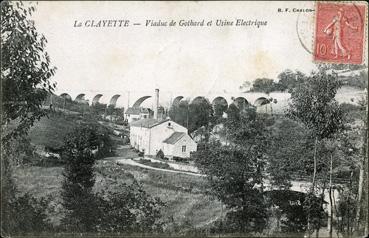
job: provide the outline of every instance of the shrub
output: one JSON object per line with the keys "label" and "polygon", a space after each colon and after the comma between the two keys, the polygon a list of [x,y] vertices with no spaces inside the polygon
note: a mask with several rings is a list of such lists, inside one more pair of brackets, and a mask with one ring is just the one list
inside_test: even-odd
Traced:
{"label": "shrub", "polygon": [[189,163],[188,159],[187,158],[183,158],[175,156],[173,156],[173,160],[179,162],[185,163]]}
{"label": "shrub", "polygon": [[161,149],[157,152],[156,157],[156,158],[160,159],[164,159],[164,154],[162,150]]}
{"label": "shrub", "polygon": [[[157,199],[152,198],[147,194],[133,177],[133,185],[129,185],[123,184],[116,192],[110,191],[104,191],[97,193],[92,190],[95,183],[95,175],[94,166],[97,154],[92,153],[97,141],[95,130],[90,127],[83,126],[78,128],[65,139],[65,148],[62,155],[65,161],[64,172],[64,180],[62,186],[62,192],[63,206],[65,209],[65,216],[62,220],[62,225],[67,232],[122,232],[126,233],[139,232],[151,232],[161,229],[161,223],[158,223],[162,203]],[[114,179],[110,187],[119,185]]]}
{"label": "shrub", "polygon": [[[17,188],[13,175],[13,165],[19,162],[17,160],[27,152],[28,147],[21,147],[13,146],[21,139],[16,139],[7,144],[2,145],[1,156],[2,160],[1,169],[1,188],[0,192],[1,208],[1,235],[5,237],[17,236],[34,233],[38,233],[49,230],[51,228],[47,221],[47,201],[44,199],[37,199],[28,193],[21,195],[19,190]],[[31,161],[35,160],[32,156]]]}

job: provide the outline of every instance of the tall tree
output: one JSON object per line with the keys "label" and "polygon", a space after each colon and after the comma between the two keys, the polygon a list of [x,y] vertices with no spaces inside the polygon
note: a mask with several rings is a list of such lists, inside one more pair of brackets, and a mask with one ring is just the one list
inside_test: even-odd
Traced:
{"label": "tall tree", "polygon": [[297,123],[287,118],[280,118],[273,126],[271,135],[272,139],[269,148],[270,152],[269,154],[267,170],[271,177],[271,183],[273,185],[281,190],[287,190],[292,186],[291,181],[297,177],[300,179],[311,174],[313,167],[310,161],[313,161],[313,154],[314,140],[309,130],[306,130],[301,123]]}
{"label": "tall tree", "polygon": [[[319,72],[313,74],[302,83],[297,85],[291,93],[291,101],[287,112],[287,116],[294,120],[303,123],[305,127],[312,131],[315,137],[314,150],[314,160],[311,193],[314,197],[316,187],[317,165],[318,165],[317,152],[319,143],[324,139],[332,137],[336,133],[343,129],[343,120],[342,122],[343,113],[341,108],[335,98],[337,91],[341,86],[341,82],[337,80],[337,74],[327,74],[325,68],[320,68]],[[311,230],[310,221],[309,222],[309,230]]]}
{"label": "tall tree", "polygon": [[201,100],[193,102],[189,105],[189,119],[188,117],[189,122],[188,129],[190,134],[201,127],[205,127],[206,131],[210,125],[209,124],[210,121],[213,114],[213,109],[210,103],[206,100]]}
{"label": "tall tree", "polygon": [[[50,81],[50,77],[55,73],[56,68],[51,66],[49,56],[45,50],[46,38],[36,30],[34,23],[31,19],[31,15],[35,10],[34,6],[26,7],[23,2],[16,2],[6,1],[1,4],[1,46],[2,58],[1,62],[2,96],[2,119],[1,121],[3,129],[2,142],[7,142],[11,137],[18,136],[25,134],[35,121],[47,114],[42,107],[42,103],[46,98],[48,92],[53,92],[55,84]],[[15,123],[16,120],[16,127],[7,127],[10,123]]]}
{"label": "tall tree", "polygon": [[2,235],[13,235],[22,232],[39,231],[45,229],[47,225],[44,221],[44,209],[43,205],[27,194],[23,196],[17,196],[18,191],[12,176],[13,172],[13,163],[26,152],[17,147],[17,143],[27,135],[29,129],[35,121],[46,115],[46,111],[42,109],[42,102],[47,98],[47,93],[53,91],[55,84],[51,83],[50,78],[55,72],[55,67],[51,67],[49,57],[45,50],[46,39],[42,34],[38,33],[31,18],[31,16],[35,9],[29,2],[26,7],[23,2],[5,1],[1,3],[1,73],[1,153],[1,208],[1,229]]}
{"label": "tall tree", "polygon": [[62,186],[62,191],[63,205],[66,211],[66,215],[63,223],[69,231],[84,232],[95,230],[97,216],[96,211],[96,200],[92,190],[95,182],[95,178],[93,170],[93,166],[96,158],[93,151],[99,146],[98,141],[98,136],[94,128],[87,124],[86,126],[78,127],[69,135],[65,139],[65,144],[63,150],[62,157],[65,162],[64,171],[64,180]]}
{"label": "tall tree", "polygon": [[[228,227],[229,231],[238,232],[247,232],[262,231],[266,224],[266,204],[263,192],[263,187],[264,169],[268,144],[268,126],[269,120],[262,115],[257,115],[255,110],[240,114],[235,123],[231,122],[225,124],[230,143],[227,147],[217,142],[213,142],[207,145],[204,150],[200,150],[193,156],[196,158],[195,162],[202,172],[206,174],[213,192],[230,210],[227,214]],[[229,118],[227,120],[234,120]]]}
{"label": "tall tree", "polygon": [[62,157],[65,161],[64,172],[64,180],[62,186],[62,192],[63,206],[65,210],[65,217],[61,220],[65,230],[69,232],[79,232],[83,233],[90,232],[120,232],[126,234],[134,232],[153,232],[161,229],[161,225],[158,221],[160,217],[161,201],[150,196],[143,190],[141,185],[134,178],[131,185],[119,183],[113,179],[109,178],[109,190],[102,189],[100,192],[96,192],[93,188],[95,184],[95,172],[94,167],[95,161],[103,156],[98,151],[103,150],[104,146],[107,146],[106,141],[95,125],[86,125],[78,126],[74,131],[65,138],[65,143]]}
{"label": "tall tree", "polygon": [[[369,214],[369,210],[368,212],[369,207],[368,194],[369,193],[368,189],[365,191],[364,188],[365,179],[367,187],[368,187],[368,175],[366,179],[365,178],[365,173],[368,174],[368,170],[368,165],[365,169],[365,167],[368,163],[368,105],[368,98],[366,94],[365,97],[359,103],[362,112],[360,116],[363,123],[363,128],[361,133],[363,138],[363,141],[361,157],[359,164],[359,172],[360,170],[358,185],[358,193],[356,211],[355,221],[356,223],[355,228],[356,232],[360,230],[360,221],[362,216],[366,218],[366,223],[364,226],[368,231]],[[366,214],[361,214],[366,208]],[[366,192],[366,200],[363,195]],[[367,199],[366,204],[364,203]]]}
{"label": "tall tree", "polygon": [[181,101],[177,104],[172,104],[172,105],[169,110],[169,117],[174,121],[179,124],[183,126],[188,127],[189,119],[189,102],[186,100],[182,101]]}
{"label": "tall tree", "polygon": [[207,146],[205,150],[198,151],[195,155],[197,165],[204,174],[206,174],[213,192],[230,210],[227,214],[227,231],[232,232],[240,232],[244,233],[249,232],[262,231],[266,223],[266,205],[262,190],[262,169],[263,163],[258,151],[254,149],[252,150],[244,150],[240,148],[233,148],[214,143]]}

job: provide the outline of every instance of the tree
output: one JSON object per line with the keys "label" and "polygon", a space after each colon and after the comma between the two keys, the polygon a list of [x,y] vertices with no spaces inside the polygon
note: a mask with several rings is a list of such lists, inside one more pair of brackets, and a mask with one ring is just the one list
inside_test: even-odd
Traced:
{"label": "tree", "polygon": [[214,119],[218,120],[218,119],[222,118],[224,112],[226,112],[228,108],[227,105],[219,103],[218,103],[214,105]]}
{"label": "tree", "polygon": [[85,126],[78,127],[69,135],[65,139],[65,144],[63,149],[62,158],[65,162],[64,171],[63,175],[64,179],[62,186],[62,190],[63,206],[66,211],[66,215],[62,222],[67,230],[71,230],[77,232],[85,232],[95,230],[96,221],[98,216],[96,208],[96,200],[92,191],[95,181],[95,177],[93,171],[93,167],[96,158],[93,151],[99,146],[98,141],[98,135],[92,127],[88,125],[83,125]]}
{"label": "tree", "polygon": [[191,133],[198,129],[202,127],[205,127],[208,131],[209,127],[209,123],[213,114],[213,109],[210,103],[206,100],[198,100],[200,101],[193,102],[189,105],[189,109],[188,118],[189,121],[188,128],[189,133]]}
{"label": "tree", "polygon": [[1,192],[0,196],[1,200],[1,232],[3,236],[13,236],[39,234],[40,232],[49,231],[51,228],[46,219],[47,203],[46,199],[37,199],[28,193],[22,194],[17,187],[13,177],[13,170],[16,165],[23,162],[23,158],[29,157],[28,150],[26,150],[19,145],[24,143],[24,137],[20,138],[14,139],[1,148],[1,156],[2,160],[1,173]]}
{"label": "tree", "polygon": [[240,148],[234,148],[222,146],[216,143],[208,146],[203,150],[196,152],[195,156],[197,165],[204,174],[206,174],[213,192],[230,210],[227,214],[227,231],[248,233],[249,232],[262,231],[266,223],[266,206],[262,190],[262,161],[256,150],[247,151]]}
{"label": "tree", "polygon": [[336,133],[343,129],[343,112],[335,98],[337,91],[341,87],[341,82],[337,80],[337,75],[333,74],[327,74],[325,68],[320,68],[319,72],[315,73],[309,77],[302,83],[297,85],[291,93],[291,100],[287,114],[288,117],[304,124],[307,129],[311,130],[315,137],[314,150],[314,169],[312,179],[311,193],[313,197],[315,193],[317,169],[318,160],[317,159],[317,151],[319,142],[323,140],[331,137]]}
{"label": "tree", "polygon": [[96,223],[93,231],[111,234],[112,233],[125,234],[138,233],[150,233],[162,231],[162,225],[159,219],[161,216],[161,209],[164,204],[158,198],[153,198],[144,191],[141,184],[139,184],[134,178],[131,185],[124,183],[119,183],[112,179],[107,186],[115,188],[113,189],[105,189],[95,194],[96,201],[95,206],[96,212],[98,215],[96,217]]}
{"label": "tree", "polygon": [[[306,194],[302,192],[298,192],[284,189],[282,190],[273,190],[265,192],[271,204],[274,208],[273,210],[279,212],[279,220],[282,216],[280,227],[279,226],[280,230],[284,233],[291,233],[295,236],[298,237],[306,231],[307,221],[307,210],[304,205],[307,198],[311,194]],[[322,209],[319,203],[319,198],[312,197],[313,201],[311,201],[315,204],[314,208],[314,213],[318,216],[322,213]]]}
{"label": "tree", "polygon": [[2,181],[1,186],[1,226],[3,235],[12,235],[27,232],[35,232],[45,230],[48,226],[44,219],[45,211],[44,203],[37,200],[27,194],[19,196],[13,177],[13,168],[15,160],[26,153],[22,149],[15,146],[26,137],[29,129],[35,121],[46,115],[46,111],[42,109],[42,103],[46,98],[48,94],[54,90],[55,84],[51,83],[50,78],[55,72],[56,68],[51,66],[49,57],[45,50],[46,39],[42,34],[38,33],[33,23],[30,19],[31,15],[36,9],[32,6],[26,6],[21,2],[16,2],[6,1],[1,3],[1,80],[2,103],[1,106],[1,159],[1,177]]}
{"label": "tree", "polygon": [[172,120],[181,125],[187,128],[188,127],[189,119],[189,102],[187,101],[181,101],[177,104],[172,104],[172,105],[169,110],[169,116]]}
{"label": "tree", "polygon": [[271,92],[276,91],[276,84],[273,79],[263,78],[259,78],[254,81],[251,89],[249,90],[252,92],[263,92],[267,94],[268,94]]}
{"label": "tree", "polygon": [[312,162],[313,158],[314,139],[309,130],[305,130],[302,125],[287,118],[280,118],[272,127],[271,140],[269,148],[270,152],[269,154],[267,170],[271,177],[271,184],[281,190],[288,190],[291,186],[291,181],[296,177],[300,178],[304,176],[310,175],[313,170]]}
{"label": "tree", "polygon": [[[8,142],[10,138],[25,134],[35,121],[46,115],[45,111],[42,107],[42,102],[46,99],[48,92],[52,93],[56,85],[50,81],[50,77],[55,73],[56,68],[51,66],[49,56],[45,50],[46,39],[42,34],[38,33],[30,16],[35,10],[34,6],[27,7],[21,2],[15,2],[5,1],[1,6],[1,46],[2,58],[1,62],[2,94],[2,124],[3,130],[2,143]],[[7,126],[11,123],[17,124],[11,128]]]}
{"label": "tree", "polygon": [[296,71],[294,72],[288,69],[278,75],[278,78],[279,80],[277,84],[277,87],[280,91],[284,91],[288,90],[288,92],[291,92],[298,84],[303,83],[306,78],[306,75],[299,71]]}
{"label": "tree", "polygon": [[227,112],[227,118],[226,122],[231,126],[236,124],[237,125],[240,121],[240,109],[233,103],[231,104],[230,104],[226,112]]}
{"label": "tree", "polygon": [[[369,214],[367,204],[368,206],[368,199],[365,204],[365,199],[363,195],[366,192],[366,198],[367,200],[369,191],[367,189],[365,192],[364,187],[365,179],[368,188],[368,175],[366,179],[364,178],[365,174],[368,174],[368,166],[365,169],[365,166],[368,162],[368,104],[368,99],[367,94],[359,103],[359,108],[361,109],[360,118],[362,120],[363,124],[362,132],[361,132],[363,139],[362,150],[360,154],[362,155],[359,164],[359,171],[358,192],[355,221],[356,223],[355,228],[356,232],[360,230],[360,221],[365,219],[360,219],[363,215],[366,219],[366,223],[364,227],[368,228],[369,218]],[[361,214],[365,209],[367,210],[366,214]],[[365,234],[365,229],[364,232]]]}
{"label": "tree", "polygon": [[160,210],[163,204],[160,200],[151,197],[143,190],[141,185],[134,178],[131,186],[124,183],[119,183],[113,179],[109,178],[110,184],[108,185],[109,189],[104,189],[99,192],[95,192],[93,188],[95,184],[95,174],[94,167],[95,161],[103,156],[97,151],[105,147],[100,144],[105,140],[95,125],[87,124],[78,127],[70,134],[65,139],[62,157],[65,161],[64,172],[64,180],[62,186],[62,190],[63,206],[66,214],[62,221],[64,228],[69,232],[115,232],[125,233],[140,232],[151,232],[161,230],[161,225],[158,221],[160,217]]}
{"label": "tree", "polygon": [[[292,99],[287,112],[287,116],[294,120],[302,123],[315,134],[316,145],[320,139],[329,138],[337,132],[343,129],[343,124],[342,119],[343,113],[337,101],[335,100],[335,96],[341,84],[334,75],[327,74],[323,71],[320,71],[307,79],[305,83],[301,84],[296,88],[295,88],[291,94],[291,99]],[[313,180],[313,186],[315,186],[315,174]]]}
{"label": "tree", "polygon": [[235,122],[226,122],[225,126],[230,143],[226,147],[217,142],[211,142],[202,150],[198,150],[194,155],[196,165],[206,175],[211,187],[211,191],[231,210],[227,213],[227,231],[238,232],[260,232],[265,228],[267,215],[267,206],[263,192],[263,187],[264,169],[268,144],[268,126],[270,121],[264,115],[257,115],[255,109],[239,114]]}

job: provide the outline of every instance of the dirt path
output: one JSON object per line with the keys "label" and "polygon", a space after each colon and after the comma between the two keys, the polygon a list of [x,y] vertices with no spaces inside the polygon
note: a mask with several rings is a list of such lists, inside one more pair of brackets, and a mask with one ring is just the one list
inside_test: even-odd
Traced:
{"label": "dirt path", "polygon": [[160,171],[174,173],[179,174],[183,174],[195,176],[205,176],[205,175],[198,173],[189,172],[183,171],[173,170],[167,169],[157,168],[139,163],[131,159],[127,159],[119,157],[110,157],[103,159],[116,162],[119,166],[119,164],[125,164],[133,166],[141,167],[142,168]]}

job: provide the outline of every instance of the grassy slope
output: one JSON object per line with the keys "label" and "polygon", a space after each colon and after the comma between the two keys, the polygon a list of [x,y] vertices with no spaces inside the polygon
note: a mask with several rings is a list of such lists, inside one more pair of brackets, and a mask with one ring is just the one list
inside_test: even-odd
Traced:
{"label": "grassy slope", "polygon": [[[124,183],[130,183],[132,175],[143,184],[144,190],[151,195],[160,198],[166,205],[163,210],[163,220],[171,220],[172,217],[177,225],[181,225],[186,224],[192,227],[200,227],[205,226],[216,219],[221,215],[221,206],[219,201],[213,197],[204,193],[205,185],[204,178],[187,175],[167,173],[159,171],[149,170],[144,169],[127,165],[118,166],[112,161],[98,161],[96,165],[97,171],[95,189],[98,191],[102,189],[107,190],[112,190],[115,186],[110,186],[111,182]],[[27,167],[18,167],[15,173],[16,182],[20,191],[30,193],[37,197],[49,197],[52,204],[57,205],[57,209],[53,213],[51,220],[57,224],[62,215],[60,192],[62,180],[62,167],[43,167],[29,166]]]}
{"label": "grassy slope", "polygon": [[56,114],[50,114],[48,118],[44,117],[39,121],[34,124],[29,133],[29,137],[32,143],[39,146],[46,146],[54,148],[60,148],[63,144],[63,139],[68,133],[72,131],[77,122],[77,117],[63,114],[60,115]]}
{"label": "grassy slope", "polygon": [[[123,183],[130,183],[133,176],[142,183],[145,190],[151,195],[159,198],[167,204],[163,211],[163,219],[167,221],[171,220],[180,226],[184,224],[189,227],[200,227],[205,226],[216,219],[221,215],[221,209],[220,202],[216,199],[204,193],[206,189],[206,184],[204,178],[187,175],[167,173],[159,171],[153,171],[127,165],[123,165],[119,166],[113,161],[98,161],[96,164],[96,184],[95,189],[114,190],[112,182]],[[54,224],[58,224],[63,213],[61,205],[60,191],[63,178],[62,174],[63,168],[57,167],[20,166],[15,171],[15,177],[19,190],[23,192],[28,192],[37,197],[50,197],[50,206],[52,206],[50,219]],[[37,122],[31,130],[30,135],[31,142],[36,145],[43,146],[48,146],[56,148],[60,147],[66,134],[71,131],[76,123],[76,117],[57,115],[52,115],[48,118],[44,118]],[[117,155],[121,157],[132,158],[138,156],[133,151],[126,147],[122,147],[117,151]]]}

